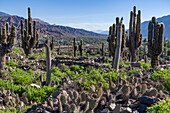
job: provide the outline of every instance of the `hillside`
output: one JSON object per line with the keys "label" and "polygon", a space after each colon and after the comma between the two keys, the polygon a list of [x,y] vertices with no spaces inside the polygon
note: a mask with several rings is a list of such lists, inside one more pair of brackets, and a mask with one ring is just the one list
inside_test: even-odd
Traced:
{"label": "hillside", "polygon": [[[37,27],[36,25],[39,35],[40,33],[40,37],[54,36],[55,37],[106,37],[106,35],[92,32],[93,31],[89,31],[82,29],[77,29],[65,26],[53,25],[48,24],[48,23],[43,21],[39,19],[33,19],[33,20],[37,21]],[[19,39],[20,37],[20,21],[25,19],[22,17],[20,17],[15,15],[13,16],[0,16],[0,27],[6,26],[5,25],[5,23],[8,22],[11,27],[12,23],[14,25],[17,27],[18,37]]]}

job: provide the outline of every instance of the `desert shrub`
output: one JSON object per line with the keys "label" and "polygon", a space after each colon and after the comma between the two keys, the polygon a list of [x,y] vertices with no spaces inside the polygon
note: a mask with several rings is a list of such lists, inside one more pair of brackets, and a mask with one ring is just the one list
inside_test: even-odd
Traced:
{"label": "desert shrub", "polygon": [[170,70],[169,69],[165,69],[163,70],[159,70],[152,73],[151,78],[152,80],[156,80],[160,79],[160,76],[164,81],[163,85],[164,85],[166,90],[170,91],[170,86],[169,88],[170,84]]}
{"label": "desert shrub", "polygon": [[133,68],[135,69],[130,69],[129,73],[130,71],[130,74],[135,74],[137,72],[141,72],[141,69],[137,69]]}
{"label": "desert shrub", "polygon": [[42,52],[38,55],[40,55],[40,59],[45,59],[46,57],[45,51]]}
{"label": "desert shrub", "polygon": [[72,65],[69,67],[73,70],[78,71],[83,71],[84,69],[84,67],[82,66],[76,65]]}
{"label": "desert shrub", "polygon": [[15,67],[19,64],[12,61],[7,61],[6,64],[6,66],[11,67]]}
{"label": "desert shrub", "polygon": [[21,49],[18,49],[14,48],[13,51],[14,55],[16,53],[21,54],[23,53],[19,50]]}
{"label": "desert shrub", "polygon": [[170,113],[170,97],[167,97],[165,102],[165,100],[162,100],[161,102],[155,103],[150,109],[149,107],[147,111],[151,113]]}
{"label": "desert shrub", "polygon": [[141,62],[141,66],[142,64],[141,68],[149,69],[151,65],[143,62]]}
{"label": "desert shrub", "polygon": [[38,59],[38,56],[34,55],[30,55],[29,54],[28,59],[34,60]]}
{"label": "desert shrub", "polygon": [[14,81],[14,84],[31,84],[32,82],[32,75],[35,73],[30,70],[27,72],[21,69],[17,68],[16,69],[10,72],[10,74],[12,77]]}

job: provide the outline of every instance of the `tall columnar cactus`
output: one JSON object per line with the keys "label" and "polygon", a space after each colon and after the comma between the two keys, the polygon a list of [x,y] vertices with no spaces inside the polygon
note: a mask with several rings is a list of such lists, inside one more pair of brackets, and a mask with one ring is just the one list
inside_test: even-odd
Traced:
{"label": "tall columnar cactus", "polygon": [[[113,26],[110,26],[109,31],[109,35],[107,40],[108,42],[109,49],[109,53],[113,58],[113,63],[114,61],[115,54],[117,39],[117,28],[119,27],[117,27],[119,20],[118,16],[116,19],[116,24],[113,24]],[[125,33],[125,26],[126,25],[122,24],[122,40],[121,49],[121,53],[123,53],[124,49],[126,46],[125,46],[127,35],[127,33]]]}
{"label": "tall columnar cactus", "polygon": [[164,47],[165,57],[167,57],[167,46],[166,41],[166,37],[164,37]]}
{"label": "tall columnar cactus", "polygon": [[50,43],[51,49],[52,51],[54,48],[54,37],[52,37],[52,42]]}
{"label": "tall columnar cactus", "polygon": [[156,17],[152,17],[152,21],[149,22],[148,31],[148,51],[151,56],[151,64],[152,68],[158,68],[159,66],[159,57],[163,51],[163,40],[164,28],[164,24],[162,23],[158,24],[160,23],[156,22]]}
{"label": "tall columnar cactus", "polygon": [[73,51],[74,57],[77,57],[77,46],[76,39],[74,37],[73,47]]}
{"label": "tall columnar cactus", "polygon": [[0,52],[0,73],[2,76],[5,65],[6,59],[6,55],[11,52],[14,46],[17,34],[16,33],[16,29],[14,25],[12,25],[11,29],[11,33],[9,33],[9,25],[10,24],[6,23],[6,28],[3,29],[3,33],[1,30],[0,37],[1,41]]}
{"label": "tall columnar cactus", "polygon": [[103,57],[104,55],[104,43],[102,43],[101,54]]}
{"label": "tall columnar cactus", "polygon": [[[24,28],[24,24],[22,19],[21,22],[21,32],[22,44],[22,48],[23,48],[25,53],[27,56],[32,53],[32,50],[33,48],[36,44],[38,40],[38,35],[36,29],[36,21],[34,21],[34,23],[33,30],[32,29],[32,20],[31,15],[30,8],[28,8],[28,19],[29,20],[25,19],[25,30]],[[32,34],[32,30],[33,32]]]}
{"label": "tall columnar cactus", "polygon": [[115,71],[118,71],[119,69],[119,62],[121,51],[122,37],[122,23],[123,19],[122,17],[120,23],[118,19],[116,19],[117,21],[116,20],[117,28],[117,34],[116,39],[117,37],[116,44],[116,49],[115,53],[114,66]]}
{"label": "tall columnar cactus", "polygon": [[81,40],[80,43],[79,48],[81,58],[83,55],[83,40]]}
{"label": "tall columnar cactus", "polygon": [[[129,38],[125,41],[127,41],[126,45],[129,49],[131,56],[131,62],[135,62],[137,61],[137,57],[135,56],[137,56],[137,52],[142,43],[142,39],[141,28],[141,12],[142,11],[138,10],[138,14],[136,15],[136,6],[134,6],[134,11],[131,11],[130,16],[129,32]],[[137,16],[137,20],[136,21],[136,16]]]}
{"label": "tall columnar cactus", "polygon": [[51,80],[51,54],[50,47],[50,43],[47,39],[44,45],[46,49],[46,60],[47,70],[46,81],[46,85],[49,85]]}

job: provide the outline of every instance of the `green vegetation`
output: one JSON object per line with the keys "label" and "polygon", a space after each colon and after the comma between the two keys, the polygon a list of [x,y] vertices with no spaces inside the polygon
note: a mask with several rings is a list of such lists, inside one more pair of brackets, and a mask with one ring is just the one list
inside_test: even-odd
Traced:
{"label": "green vegetation", "polygon": [[152,81],[153,80],[157,80],[161,78],[165,81],[164,82],[163,84],[166,90],[170,91],[170,86],[169,88],[170,84],[170,70],[168,69],[163,70],[155,71],[151,76]]}
{"label": "green vegetation", "polygon": [[165,100],[164,100],[161,102],[155,103],[150,109],[149,107],[147,111],[151,113],[170,113],[170,97],[167,97],[165,102]]}
{"label": "green vegetation", "polygon": [[6,64],[6,66],[11,67],[15,67],[19,64],[12,61],[7,61]]}
{"label": "green vegetation", "polygon": [[17,49],[15,48],[12,50],[14,54],[16,53],[21,54],[23,53],[19,50],[21,49]]}
{"label": "green vegetation", "polygon": [[28,59],[34,60],[38,59],[38,56],[34,55],[30,55],[29,54]]}

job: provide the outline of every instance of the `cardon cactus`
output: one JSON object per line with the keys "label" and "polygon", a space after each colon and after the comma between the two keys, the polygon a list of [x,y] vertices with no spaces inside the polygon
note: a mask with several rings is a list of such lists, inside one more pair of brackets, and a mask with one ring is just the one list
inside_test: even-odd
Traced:
{"label": "cardon cactus", "polygon": [[164,24],[162,23],[158,24],[160,23],[156,22],[156,17],[152,17],[152,21],[149,22],[148,31],[148,51],[151,56],[151,64],[152,68],[158,68],[159,66],[159,57],[163,51],[163,40],[164,28]]}
{"label": "cardon cactus", "polygon": [[81,58],[83,55],[83,40],[81,40],[80,43],[79,48]]}
{"label": "cardon cactus", "polygon": [[104,43],[102,43],[101,54],[103,57],[104,55]]}
{"label": "cardon cactus", "polygon": [[129,38],[125,41],[127,41],[126,44],[126,45],[129,49],[131,57],[131,62],[136,62],[137,60],[137,52],[142,43],[142,39],[141,28],[141,12],[142,11],[138,10],[137,19],[136,21],[136,6],[134,6],[134,11],[131,11],[130,16],[129,32]]}
{"label": "cardon cactus", "polygon": [[54,48],[54,37],[52,37],[52,42],[50,44],[51,50],[55,49]]}
{"label": "cardon cactus", "polygon": [[3,29],[3,33],[1,30],[0,33],[1,31],[0,36],[1,43],[0,50],[0,73],[2,76],[5,65],[6,59],[6,55],[11,52],[12,52],[12,50],[14,46],[17,35],[16,33],[16,29],[14,25],[12,25],[11,29],[11,33],[9,33],[9,25],[10,24],[6,23],[6,28]]}
{"label": "cardon cactus", "polygon": [[73,53],[74,57],[77,57],[77,46],[76,39],[74,37],[73,46]]}
{"label": "cardon cactus", "polygon": [[47,70],[46,81],[46,85],[49,85],[51,81],[51,56],[50,45],[49,40],[46,40],[45,44],[44,45],[46,49],[46,60]]}
{"label": "cardon cactus", "polygon": [[[114,64],[115,50],[116,52],[117,40],[117,33],[118,27],[117,26],[119,23],[119,17],[117,17],[116,20],[116,24],[112,24],[114,25],[110,26],[109,31],[109,35],[107,41],[108,41],[109,53],[113,58],[113,62]],[[127,35],[127,33],[125,33],[125,26],[126,25],[122,24],[122,36],[121,49],[121,53],[123,53],[125,46]]]}
{"label": "cardon cactus", "polygon": [[[32,53],[32,50],[34,46],[35,46],[38,40],[38,34],[36,30],[36,21],[34,21],[34,23],[33,30],[32,29],[32,20],[31,15],[30,8],[28,8],[28,19],[29,20],[25,19],[25,30],[24,28],[24,24],[22,19],[21,22],[21,33],[22,43],[22,47],[24,51],[27,56]],[[33,32],[32,34],[32,30]]]}

